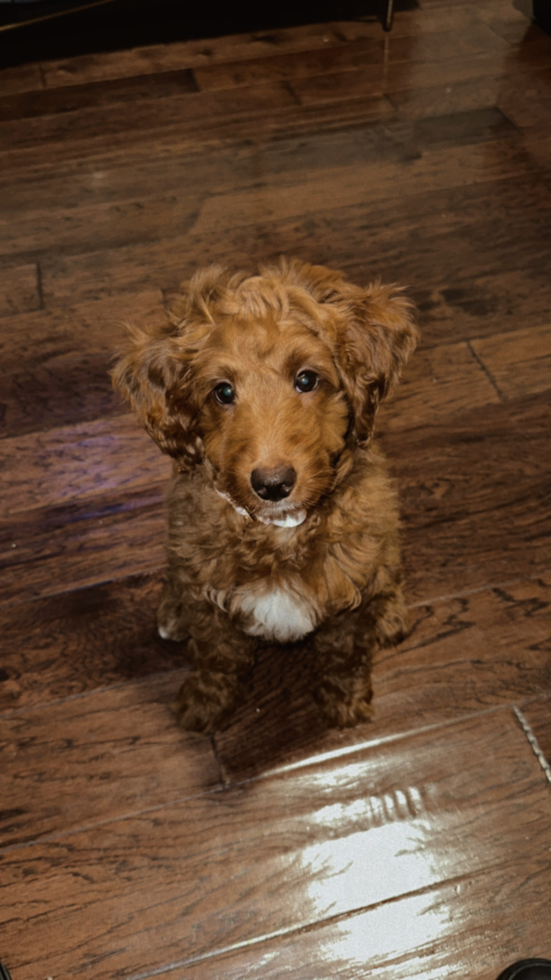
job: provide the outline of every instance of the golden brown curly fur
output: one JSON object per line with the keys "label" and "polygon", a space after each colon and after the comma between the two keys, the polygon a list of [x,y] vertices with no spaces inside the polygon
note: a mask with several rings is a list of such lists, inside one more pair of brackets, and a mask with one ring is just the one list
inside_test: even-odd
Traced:
{"label": "golden brown curly fur", "polygon": [[371,438],[378,402],[392,389],[417,339],[411,304],[395,289],[375,284],[363,289],[349,283],[341,273],[295,261],[283,261],[252,276],[211,266],[183,285],[165,328],[152,335],[130,328],[129,345],[113,373],[115,386],[128,398],[146,430],[175,461],[168,499],[168,576],[157,616],[161,636],[187,642],[197,668],[183,684],[175,706],[180,723],[187,729],[212,733],[226,724],[243,695],[242,679],[251,666],[258,641],[297,642],[308,635],[316,656],[312,693],[329,725],[350,726],[370,717],[370,663],[375,648],[395,643],[405,634],[406,612],[401,586],[396,495],[383,458]]}

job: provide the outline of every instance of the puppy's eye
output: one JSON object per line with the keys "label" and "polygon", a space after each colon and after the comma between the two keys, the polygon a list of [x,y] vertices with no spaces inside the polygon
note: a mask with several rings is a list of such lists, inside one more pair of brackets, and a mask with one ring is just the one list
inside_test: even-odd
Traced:
{"label": "puppy's eye", "polygon": [[221,382],[215,386],[213,393],[216,400],[220,405],[230,405],[235,401],[236,395],[234,388],[229,382]]}
{"label": "puppy's eye", "polygon": [[298,392],[303,393],[311,392],[318,387],[319,381],[318,375],[314,371],[306,370],[298,374],[295,380],[295,387]]}

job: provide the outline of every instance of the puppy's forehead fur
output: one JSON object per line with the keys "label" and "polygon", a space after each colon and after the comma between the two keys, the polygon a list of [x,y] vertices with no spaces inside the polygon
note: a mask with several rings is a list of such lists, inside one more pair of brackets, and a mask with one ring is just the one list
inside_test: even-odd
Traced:
{"label": "puppy's forehead fur", "polygon": [[248,322],[271,319],[273,323],[281,324],[285,322],[302,323],[315,334],[328,334],[333,340],[335,331],[332,312],[323,302],[319,302],[305,285],[293,281],[290,277],[291,270],[287,269],[285,275],[283,269],[265,270],[262,275],[249,276],[241,272],[231,276],[225,270],[214,266],[196,274],[187,286],[185,293],[175,305],[173,321],[176,325],[197,331],[198,337],[205,334],[206,325],[214,326],[229,317],[238,318]]}
{"label": "puppy's forehead fur", "polygon": [[202,350],[198,353],[195,363],[197,377],[234,380],[257,374],[265,379],[274,373],[292,376],[300,370],[308,368],[316,370],[335,386],[339,384],[338,374],[329,347],[315,332],[303,323],[290,317],[278,321],[272,312],[249,319],[243,316],[224,317],[214,326]]}
{"label": "puppy's forehead fur", "polygon": [[291,282],[280,271],[253,276],[238,274],[230,277],[215,267],[193,278],[182,304],[174,312],[179,336],[177,340],[188,352],[186,360],[198,381],[233,380],[258,370],[266,378],[270,371],[288,374],[307,368],[316,369],[333,385],[339,387],[339,375],[334,359],[336,336],[335,313],[324,304],[318,302],[305,286]]}

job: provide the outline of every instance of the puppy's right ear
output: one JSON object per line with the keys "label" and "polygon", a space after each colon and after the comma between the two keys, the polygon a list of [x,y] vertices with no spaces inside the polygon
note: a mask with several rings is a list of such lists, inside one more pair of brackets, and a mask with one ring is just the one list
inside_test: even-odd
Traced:
{"label": "puppy's right ear", "polygon": [[194,404],[191,370],[185,352],[168,330],[149,334],[133,326],[127,326],[127,345],[111,375],[114,387],[127,399],[146,430],[165,453],[179,460],[180,464],[192,465],[201,461],[203,457],[203,444],[197,432],[197,409]]}

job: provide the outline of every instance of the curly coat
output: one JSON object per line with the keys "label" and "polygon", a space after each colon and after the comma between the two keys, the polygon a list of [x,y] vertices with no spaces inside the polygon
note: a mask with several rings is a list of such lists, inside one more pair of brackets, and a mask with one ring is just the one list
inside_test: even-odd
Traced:
{"label": "curly coat", "polygon": [[372,654],[379,647],[397,643],[406,631],[406,609],[401,586],[396,493],[384,461],[371,436],[378,402],[392,390],[418,338],[411,304],[398,290],[375,283],[364,290],[348,282],[341,273],[299,262],[282,260],[253,276],[210,266],[184,284],[163,328],[152,334],[129,327],[129,343],[113,374],[114,384],[130,402],[146,430],[175,463],[168,498],[168,574],[157,617],[161,636],[186,643],[197,668],[182,685],[176,704],[177,718],[186,729],[211,733],[225,726],[244,695],[243,676],[250,670],[258,641],[296,642],[308,637],[316,656],[311,690],[329,726],[351,726],[370,717]]}

